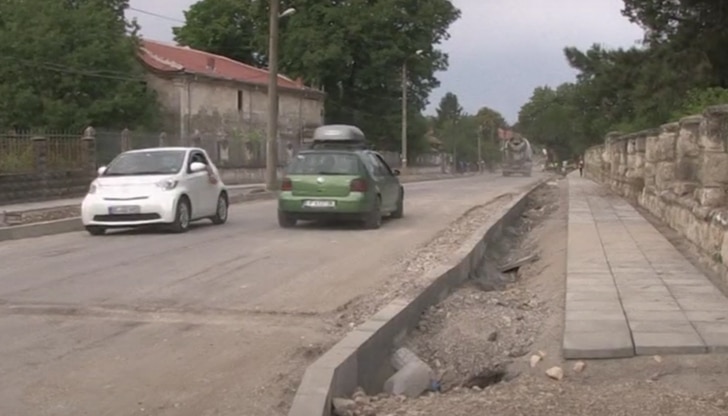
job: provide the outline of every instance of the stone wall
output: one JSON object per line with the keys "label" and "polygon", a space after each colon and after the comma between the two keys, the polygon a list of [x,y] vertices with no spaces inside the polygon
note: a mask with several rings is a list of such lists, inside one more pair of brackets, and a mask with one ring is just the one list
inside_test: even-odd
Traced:
{"label": "stone wall", "polygon": [[666,124],[658,128],[632,134],[609,133],[602,145],[593,146],[586,151],[584,156],[586,176],[606,184],[617,193],[639,204],[689,240],[708,258],[714,261],[714,265],[725,278],[728,274],[728,210],[728,105],[708,107],[702,115],[686,117],[677,122]]}

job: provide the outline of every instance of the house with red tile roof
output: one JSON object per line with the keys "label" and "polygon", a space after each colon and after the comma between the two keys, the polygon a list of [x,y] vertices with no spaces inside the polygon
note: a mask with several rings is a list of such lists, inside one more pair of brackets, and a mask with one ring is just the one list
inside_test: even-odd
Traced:
{"label": "house with red tile roof", "polygon": [[[182,46],[144,39],[141,44],[139,57],[147,71],[147,86],[156,91],[165,115],[165,127],[170,136],[179,138],[180,142],[184,142],[195,132],[207,133],[219,136],[221,132],[255,133],[260,136],[265,134],[268,107],[267,86],[269,74],[267,70],[255,67],[221,56]],[[323,124],[324,92],[307,86],[300,81],[279,74],[278,78],[279,94],[279,130],[282,141],[300,141],[314,128]]]}

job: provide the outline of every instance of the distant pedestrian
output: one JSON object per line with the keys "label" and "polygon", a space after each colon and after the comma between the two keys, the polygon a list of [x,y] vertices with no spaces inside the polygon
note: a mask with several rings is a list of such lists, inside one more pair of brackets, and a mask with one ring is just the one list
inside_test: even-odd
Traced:
{"label": "distant pedestrian", "polygon": [[579,167],[580,177],[583,177],[584,162],[583,159],[580,159],[578,166]]}

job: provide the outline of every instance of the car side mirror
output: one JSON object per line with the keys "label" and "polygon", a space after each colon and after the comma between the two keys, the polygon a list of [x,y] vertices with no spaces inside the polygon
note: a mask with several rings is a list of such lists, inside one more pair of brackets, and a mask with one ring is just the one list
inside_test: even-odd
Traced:
{"label": "car side mirror", "polygon": [[98,168],[97,172],[98,176],[100,176],[104,174],[107,169],[107,167],[106,166],[102,166]]}
{"label": "car side mirror", "polygon": [[396,169],[393,169],[393,173],[395,176],[399,176],[401,174],[400,170]]}
{"label": "car side mirror", "polygon": [[190,172],[195,173],[203,171],[207,169],[207,165],[203,163],[199,162],[193,162],[190,166]]}

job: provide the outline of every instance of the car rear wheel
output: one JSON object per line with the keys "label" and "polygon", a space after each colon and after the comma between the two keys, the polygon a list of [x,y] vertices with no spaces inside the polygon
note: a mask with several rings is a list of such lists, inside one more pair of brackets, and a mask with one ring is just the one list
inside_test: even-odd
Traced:
{"label": "car rear wheel", "polygon": [[228,220],[228,215],[229,203],[225,193],[221,193],[218,198],[216,211],[215,215],[211,219],[213,224],[218,225],[224,224]]}
{"label": "car rear wheel", "polygon": [[176,211],[175,218],[174,222],[170,226],[170,231],[177,233],[183,233],[189,230],[191,214],[191,209],[189,201],[186,197],[182,197],[179,201],[177,205]]}
{"label": "car rear wheel", "polygon": [[104,227],[96,226],[86,226],[85,228],[88,233],[93,236],[100,236],[105,234],[106,230]]}
{"label": "car rear wheel", "polygon": [[381,197],[378,196],[372,209],[367,215],[364,222],[364,227],[367,229],[379,229],[382,224]]}
{"label": "car rear wheel", "polygon": [[290,228],[295,227],[296,223],[297,223],[297,219],[286,213],[282,211],[278,211],[278,222],[280,227],[283,228]]}
{"label": "car rear wheel", "polygon": [[391,218],[398,219],[402,218],[404,214],[404,192],[401,188],[395,211],[391,213]]}

